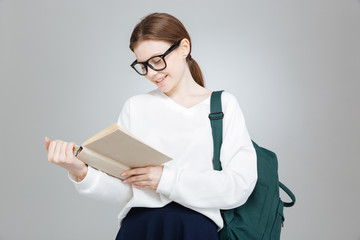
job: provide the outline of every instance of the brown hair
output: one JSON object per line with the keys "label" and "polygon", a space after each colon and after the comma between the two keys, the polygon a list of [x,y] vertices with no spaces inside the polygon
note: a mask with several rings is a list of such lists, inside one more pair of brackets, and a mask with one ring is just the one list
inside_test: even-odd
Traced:
{"label": "brown hair", "polygon": [[141,20],[135,27],[130,38],[130,48],[133,52],[137,43],[144,40],[157,40],[169,42],[171,44],[173,44],[180,40],[185,38],[189,40],[190,44],[190,52],[186,59],[188,65],[192,76],[196,82],[200,85],[204,87],[204,81],[202,73],[200,68],[196,61],[190,56],[192,46],[190,37],[183,24],[176,18],[171,15],[164,13],[152,13]]}

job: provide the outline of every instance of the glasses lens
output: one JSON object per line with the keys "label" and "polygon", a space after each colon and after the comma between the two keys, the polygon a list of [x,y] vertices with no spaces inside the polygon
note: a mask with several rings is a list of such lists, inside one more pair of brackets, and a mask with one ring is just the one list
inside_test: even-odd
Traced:
{"label": "glasses lens", "polygon": [[148,64],[153,68],[151,69],[157,70],[161,70],[165,68],[166,66],[165,62],[162,57],[154,57],[150,59],[149,58]]}
{"label": "glasses lens", "polygon": [[135,69],[139,74],[144,75],[146,74],[146,68],[143,64],[139,63],[135,64],[134,67]]}

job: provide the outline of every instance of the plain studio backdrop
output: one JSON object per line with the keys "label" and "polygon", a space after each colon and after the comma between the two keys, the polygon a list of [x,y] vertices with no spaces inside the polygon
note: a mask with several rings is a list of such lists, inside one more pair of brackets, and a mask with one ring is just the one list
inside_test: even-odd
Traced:
{"label": "plain studio backdrop", "polygon": [[279,173],[281,181],[291,188],[297,197],[297,203],[293,208],[285,209],[285,222],[281,237],[286,240],[321,239],[334,240],[343,239],[360,240],[360,179],[359,175],[360,121],[360,0],[315,0],[202,1],[193,1],[47,0],[0,0],[0,77],[1,135],[0,152],[1,156],[0,191],[0,240],[36,239],[114,239],[118,230],[117,216],[121,206],[97,201],[79,195],[70,181],[65,170],[48,162],[44,144],[44,136],[81,143],[89,137],[116,121],[125,100],[130,96],[152,90],[155,86],[132,70],[129,64],[136,58],[128,47],[132,29],[141,18],[152,12],[168,12],[181,20],[188,30],[193,42],[193,58],[197,60],[203,71],[207,87],[213,90],[224,89],[237,97],[245,116],[251,137],[259,144],[276,152],[279,159]]}

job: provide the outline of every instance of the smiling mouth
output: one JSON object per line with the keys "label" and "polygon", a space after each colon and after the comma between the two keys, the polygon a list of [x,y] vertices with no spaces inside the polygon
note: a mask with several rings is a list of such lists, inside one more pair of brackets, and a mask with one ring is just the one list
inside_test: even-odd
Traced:
{"label": "smiling mouth", "polygon": [[163,81],[167,76],[167,75],[157,80],[154,81],[158,84],[162,82],[163,82]]}

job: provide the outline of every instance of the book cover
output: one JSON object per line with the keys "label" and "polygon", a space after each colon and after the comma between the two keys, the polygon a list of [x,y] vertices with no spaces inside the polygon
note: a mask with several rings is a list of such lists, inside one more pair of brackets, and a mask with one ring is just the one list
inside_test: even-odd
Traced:
{"label": "book cover", "polygon": [[124,129],[120,128],[117,124],[112,124],[112,125],[88,139],[79,147],[74,150],[76,156],[86,164],[115,177],[120,178],[121,173],[127,169],[140,167],[161,165],[171,159],[171,158],[153,148],[131,134]]}

